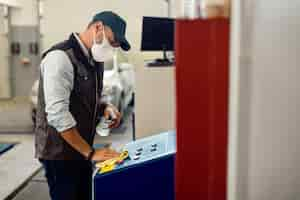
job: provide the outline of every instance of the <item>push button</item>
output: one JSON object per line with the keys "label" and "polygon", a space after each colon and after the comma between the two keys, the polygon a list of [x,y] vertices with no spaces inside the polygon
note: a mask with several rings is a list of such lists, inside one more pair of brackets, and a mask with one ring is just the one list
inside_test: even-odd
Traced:
{"label": "push button", "polygon": [[143,150],[142,146],[141,148],[138,148],[137,151],[138,152],[144,151]]}
{"label": "push button", "polygon": [[140,158],[140,156],[136,156],[138,155],[134,156],[133,160],[134,159],[135,160],[139,160]]}
{"label": "push button", "polygon": [[142,153],[138,151],[136,152],[136,156],[140,156]]}
{"label": "push button", "polygon": [[152,148],[156,148],[157,146],[157,144],[152,144],[151,146]]}

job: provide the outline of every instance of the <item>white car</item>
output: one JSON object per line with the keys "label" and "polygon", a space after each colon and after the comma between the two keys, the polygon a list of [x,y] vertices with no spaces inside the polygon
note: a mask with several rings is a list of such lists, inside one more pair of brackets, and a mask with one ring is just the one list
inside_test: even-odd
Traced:
{"label": "white car", "polygon": [[115,55],[114,59],[110,62],[105,63],[104,69],[105,68],[103,81],[103,85],[102,100],[110,103],[116,106],[122,114],[123,114],[130,104],[133,104],[134,98],[135,79],[134,74],[134,68],[131,64],[124,62],[122,63],[118,62],[117,56]]}
{"label": "white car", "polygon": [[[114,57],[110,62],[105,63],[104,69],[103,85],[102,100],[110,103],[117,107],[122,114],[125,112],[129,105],[134,105],[134,90],[135,86],[134,73],[134,66],[126,62],[121,62],[119,57],[116,53]],[[38,88],[39,82],[37,79],[34,83],[30,93],[30,99],[32,118],[33,123],[35,123],[37,102]]]}

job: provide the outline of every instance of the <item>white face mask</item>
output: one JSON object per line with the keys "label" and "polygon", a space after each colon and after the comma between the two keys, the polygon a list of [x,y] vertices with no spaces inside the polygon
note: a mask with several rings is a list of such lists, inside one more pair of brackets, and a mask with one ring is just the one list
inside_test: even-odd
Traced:
{"label": "white face mask", "polygon": [[109,42],[106,37],[105,32],[103,27],[103,40],[101,44],[98,44],[96,41],[96,37],[94,34],[92,49],[91,47],[91,52],[93,57],[95,61],[100,62],[105,62],[112,59],[113,58],[114,50],[114,49]]}

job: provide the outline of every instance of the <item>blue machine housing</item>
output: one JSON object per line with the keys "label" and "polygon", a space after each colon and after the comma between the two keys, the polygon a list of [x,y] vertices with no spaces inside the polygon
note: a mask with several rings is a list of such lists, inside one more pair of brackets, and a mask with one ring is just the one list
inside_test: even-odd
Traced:
{"label": "blue machine housing", "polygon": [[117,167],[114,171],[103,174],[96,173],[93,180],[94,200],[101,200],[105,199],[114,200],[160,200],[175,200],[174,182],[174,176],[175,170],[174,170],[176,147],[176,139],[175,132],[167,132],[128,143],[124,148],[128,150],[130,159],[129,159]]}

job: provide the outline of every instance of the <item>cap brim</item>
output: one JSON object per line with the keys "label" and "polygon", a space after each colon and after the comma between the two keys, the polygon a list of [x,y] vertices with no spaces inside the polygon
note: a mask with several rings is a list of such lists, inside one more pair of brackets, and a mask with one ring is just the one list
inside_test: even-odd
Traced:
{"label": "cap brim", "polygon": [[121,48],[123,49],[121,50],[128,51],[129,51],[131,47],[129,43],[125,37],[121,35],[116,35],[116,38],[119,43]]}
{"label": "cap brim", "polygon": [[121,37],[119,41],[120,43],[120,47],[125,51],[129,51],[131,47],[129,43],[126,39],[127,38],[122,37],[124,38]]}

